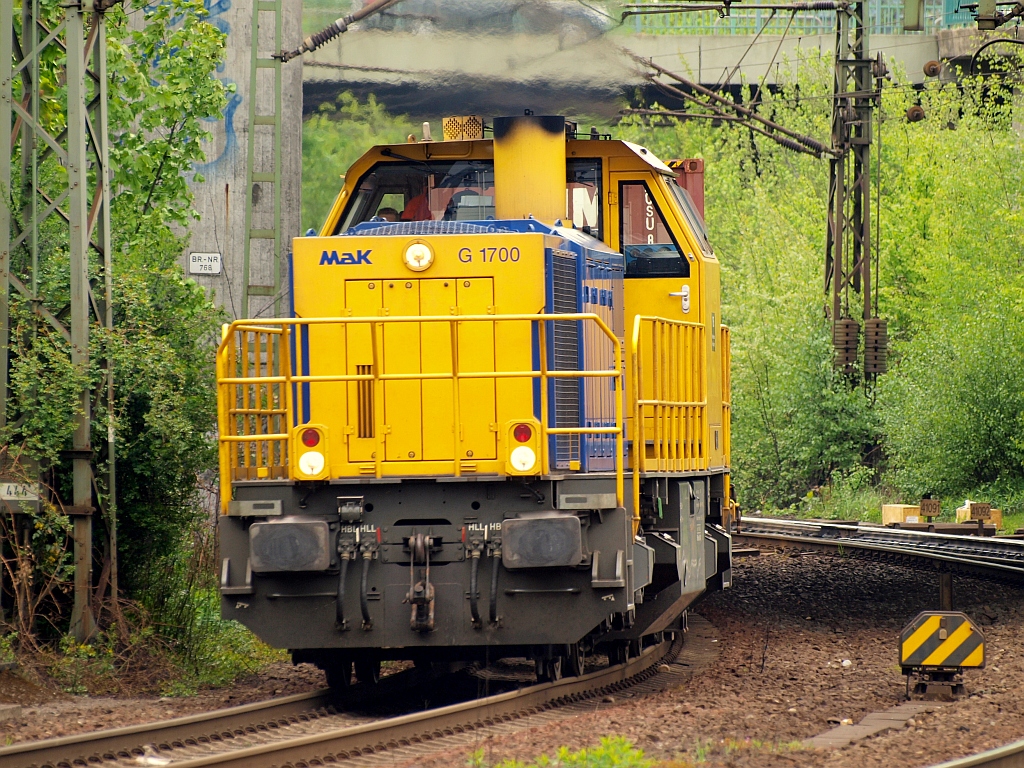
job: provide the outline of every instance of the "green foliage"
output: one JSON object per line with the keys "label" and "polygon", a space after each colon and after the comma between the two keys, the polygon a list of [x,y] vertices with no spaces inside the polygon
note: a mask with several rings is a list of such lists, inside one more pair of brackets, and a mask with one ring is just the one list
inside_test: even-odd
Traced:
{"label": "green foliage", "polygon": [[[1008,84],[992,78],[968,80],[961,89],[934,82],[919,92],[899,79],[884,94],[882,138],[880,315],[890,319],[891,368],[874,389],[852,388],[831,370],[832,353],[821,288],[827,201],[828,162],[791,152],[735,126],[696,121],[655,129],[634,120],[623,127],[624,136],[647,144],[663,157],[703,157],[706,161],[708,227],[723,264],[723,318],[733,329],[733,477],[746,508],[784,509],[813,515],[865,518],[890,494],[917,500],[923,492],[991,501],[1012,513],[1024,510],[1024,360],[1012,351],[1024,348],[1020,246],[1024,224],[1019,179],[1024,169],[1020,132],[1013,128],[1021,103]],[[810,56],[793,69],[778,93],[765,94],[761,111],[782,124],[828,143],[833,75],[827,59]],[[928,119],[908,124],[903,117],[909,105],[920,102]],[[871,489],[867,477],[882,478],[893,490]]]}
{"label": "green foliage", "polygon": [[16,660],[15,653],[15,646],[17,639],[17,632],[9,632],[11,633],[0,634],[0,664],[12,663]]}
{"label": "green foliage", "polygon": [[[6,424],[0,442],[21,447],[26,457],[38,462],[58,501],[70,499],[70,464],[59,452],[70,447],[75,418],[82,412],[77,393],[86,385],[104,393],[108,364],[114,367],[114,413],[108,414],[105,396],[92,400],[92,444],[97,447],[98,539],[111,512],[107,503],[107,434],[110,421],[116,428],[119,541],[122,583],[134,597],[145,597],[158,621],[162,598],[152,593],[166,562],[178,561],[191,545],[190,534],[203,517],[196,477],[214,466],[215,453],[211,429],[216,415],[212,352],[221,315],[197,284],[186,278],[177,262],[188,241],[187,226],[195,216],[188,179],[193,164],[204,159],[205,121],[218,117],[226,102],[225,88],[214,76],[223,56],[225,35],[207,22],[202,0],[169,0],[150,6],[138,0],[129,7],[116,6],[107,12],[110,162],[113,190],[111,243],[114,328],[105,329],[94,316],[90,334],[91,369],[73,367],[65,335],[39,317],[32,303],[12,291],[11,387]],[[69,309],[69,244],[65,222],[51,215],[40,228],[37,268],[32,276],[32,256],[27,243],[12,251],[12,271],[39,293],[41,309],[66,323]],[[42,550],[11,567],[30,565],[37,577],[28,577],[28,602],[18,603],[17,609],[28,611],[47,588],[57,602],[49,617],[59,633],[66,627],[68,605],[60,599],[66,590],[59,568],[67,568],[66,531],[56,531],[47,515],[57,513],[49,506],[36,521],[43,529],[32,538],[35,549],[45,533],[53,562],[47,563]],[[67,123],[63,63],[54,46],[40,69],[40,86],[46,96],[44,122],[54,136]],[[67,185],[66,172],[52,153],[39,161],[39,190],[56,200]],[[21,229],[31,189],[27,186],[5,190],[4,199]],[[94,294],[102,300],[103,261],[98,249],[90,248],[88,270]],[[41,11],[56,28],[64,8],[52,0],[41,0]],[[18,168],[22,146],[17,145],[13,164]]]}
{"label": "green foliage", "polygon": [[881,522],[881,505],[889,501],[886,489],[876,483],[876,471],[860,464],[848,470],[836,470],[825,485],[810,489],[800,503],[783,510],[786,515],[819,519],[844,520],[858,520],[870,522]]}
{"label": "green foliage", "polygon": [[[497,764],[492,768],[651,768],[655,762],[644,758],[643,752],[633,747],[630,742],[620,737],[603,737],[598,747],[586,748],[574,752],[564,747],[560,748],[553,758],[545,755],[530,763],[508,760]],[[490,764],[486,762],[484,750],[477,750],[467,763],[474,768],[491,768]]]}
{"label": "green foliage", "polygon": [[98,679],[110,679],[115,673],[115,657],[113,644],[109,634],[101,633],[92,643],[79,644],[70,636],[65,636],[60,642],[58,655],[49,670],[50,675],[57,681],[65,691],[78,695],[84,695],[96,690],[94,682]]}
{"label": "green foliage", "polygon": [[[723,264],[723,320],[732,328],[733,368],[733,476],[745,508],[785,508],[799,501],[810,487],[823,485],[835,471],[852,469],[872,453],[878,439],[878,421],[867,399],[833,371],[829,324],[825,317],[821,278],[825,238],[828,162],[791,152],[766,139],[728,125],[716,128],[707,121],[676,123],[667,128],[650,128],[636,118],[621,125],[620,136],[647,145],[662,157],[703,157],[706,165],[706,210],[711,237]],[[827,62],[808,58],[776,94],[764,94],[763,112],[786,126],[827,143],[832,72]]]}
{"label": "green foliage", "polygon": [[392,116],[371,94],[364,104],[349,92],[344,92],[332,103],[323,104],[303,125],[303,173],[302,222],[303,230],[313,228],[319,231],[343,183],[342,178],[352,164],[371,147],[378,144],[403,142],[409,134],[414,132],[414,125],[405,116]]}
{"label": "green foliage", "polygon": [[220,618],[220,596],[216,587],[190,593],[189,599],[194,602],[195,620],[190,637],[179,645],[179,660],[184,673],[164,683],[162,693],[174,696],[191,695],[202,686],[226,686],[242,675],[254,673],[270,662],[289,660],[287,652],[271,648],[256,638],[248,629],[235,621],[225,621]]}
{"label": "green foliage", "polygon": [[919,98],[929,117],[925,121],[893,131],[884,181],[894,192],[891,242],[883,278],[886,304],[895,320],[895,364],[880,386],[879,401],[894,484],[910,500],[929,492],[943,497],[949,510],[967,498],[989,501],[1009,514],[1024,512],[1024,355],[1024,276],[1021,272],[1020,242],[1024,236],[1024,194],[1018,182],[1024,167],[1021,134],[1010,125],[1021,103],[1004,84],[988,79],[968,79],[962,92],[931,87]]}

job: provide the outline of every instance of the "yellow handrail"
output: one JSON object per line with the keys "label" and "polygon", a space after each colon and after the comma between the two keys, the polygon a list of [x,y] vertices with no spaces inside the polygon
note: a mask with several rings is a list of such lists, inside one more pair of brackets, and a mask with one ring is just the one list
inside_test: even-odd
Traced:
{"label": "yellow handrail", "polygon": [[[383,476],[384,436],[383,420],[384,386],[385,381],[420,380],[452,380],[455,453],[452,464],[455,476],[460,476],[461,411],[459,379],[541,379],[541,467],[549,466],[548,436],[564,434],[614,434],[616,438],[615,468],[617,505],[624,506],[623,409],[621,341],[598,315],[590,313],[566,314],[534,314],[429,316],[294,318],[266,321],[238,320],[225,327],[217,354],[221,505],[224,512],[231,497],[231,472],[233,459],[237,460],[230,447],[231,443],[258,444],[279,442],[285,468],[290,473],[290,465],[285,459],[289,433],[269,430],[259,432],[260,416],[285,415],[286,426],[294,421],[291,415],[302,411],[302,387],[297,387],[297,403],[291,403],[292,385],[308,383],[374,381],[374,406],[378,446],[374,460],[374,475],[379,478]],[[459,371],[458,328],[465,322],[507,322],[520,321],[538,324],[539,371]],[[373,365],[371,374],[293,375],[292,355],[302,353],[291,345],[296,326],[370,324],[373,340]],[[452,339],[452,371],[447,373],[381,373],[383,326],[393,323],[422,323],[449,322]],[[548,378],[614,378],[615,427],[548,427],[547,388]],[[579,371],[549,371],[547,363],[545,324],[551,321],[592,321],[611,342],[614,350],[614,366],[611,370]],[[248,336],[257,333],[256,366],[259,375],[260,353],[259,334],[279,334],[281,373],[266,376],[230,375],[238,367],[233,353],[240,333],[246,350],[243,370],[248,373]],[[248,403],[249,389],[254,386],[258,401],[262,387],[267,387],[268,402],[274,398],[272,386],[283,388],[283,407],[262,408]],[[243,416],[243,434],[234,434],[232,416]],[[242,408],[231,408],[230,404],[244,386]],[[255,417],[252,435],[244,426],[253,413]],[[244,459],[247,467],[251,448],[245,445]],[[302,368],[296,355],[295,368]],[[264,456],[258,449],[255,456]]]}
{"label": "yellow handrail", "polygon": [[722,423],[723,435],[723,457],[725,466],[731,466],[731,333],[728,326],[722,325],[721,330],[722,356],[722,387],[723,419]]}
{"label": "yellow handrail", "polygon": [[[707,391],[704,336],[704,326],[698,323],[671,320],[659,317],[636,315],[630,340],[630,354],[633,402],[632,464],[633,528],[635,536],[640,524],[641,474],[648,471],[680,471],[706,468]],[[644,371],[643,327],[650,325],[650,358],[652,371]],[[652,421],[652,457],[647,457],[647,417]],[[646,383],[650,385],[651,398],[644,399]]]}

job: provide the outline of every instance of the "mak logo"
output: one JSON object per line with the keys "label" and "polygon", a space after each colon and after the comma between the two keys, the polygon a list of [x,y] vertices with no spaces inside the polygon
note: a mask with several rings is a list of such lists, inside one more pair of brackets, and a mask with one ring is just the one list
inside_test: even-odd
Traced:
{"label": "mak logo", "polygon": [[319,264],[322,265],[339,265],[372,264],[369,257],[372,251],[370,248],[366,250],[357,250],[356,253],[345,252],[340,255],[337,251],[323,251]]}

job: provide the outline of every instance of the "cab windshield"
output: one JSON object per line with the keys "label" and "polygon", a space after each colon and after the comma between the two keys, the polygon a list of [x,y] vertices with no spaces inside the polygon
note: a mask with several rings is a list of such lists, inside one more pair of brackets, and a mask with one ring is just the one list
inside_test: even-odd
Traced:
{"label": "cab windshield", "polygon": [[382,162],[374,166],[360,181],[333,233],[338,234],[357,224],[376,218],[387,221],[456,221],[493,219],[495,215],[493,162],[484,160]]}

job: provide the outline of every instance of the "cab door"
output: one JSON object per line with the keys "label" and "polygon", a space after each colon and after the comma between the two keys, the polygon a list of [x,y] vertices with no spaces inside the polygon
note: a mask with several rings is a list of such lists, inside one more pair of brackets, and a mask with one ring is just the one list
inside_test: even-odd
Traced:
{"label": "cab door", "polygon": [[[640,315],[697,324],[702,324],[701,263],[693,252],[670,200],[649,172],[613,172],[611,202],[614,245],[625,257],[625,302],[627,353],[633,336],[635,317]],[[655,338],[651,323],[641,325],[639,364],[641,368],[641,399],[676,402],[702,402],[706,396],[704,372],[692,357],[697,336],[693,330],[665,329]],[[645,409],[644,438],[648,459],[658,459],[657,468],[666,471],[698,469],[704,446],[704,419],[700,408],[668,409],[650,407]],[[632,381],[628,380],[629,415],[633,414]],[[683,365],[685,353],[691,355],[690,366]],[[638,434],[630,422],[630,435]],[[632,372],[627,366],[627,379],[631,379]]]}
{"label": "cab door", "polygon": [[636,314],[653,315],[675,320],[700,322],[699,263],[681,232],[673,231],[674,217],[665,215],[671,211],[671,205],[649,174],[612,173],[614,244],[625,257],[627,335],[631,332],[631,317]]}

